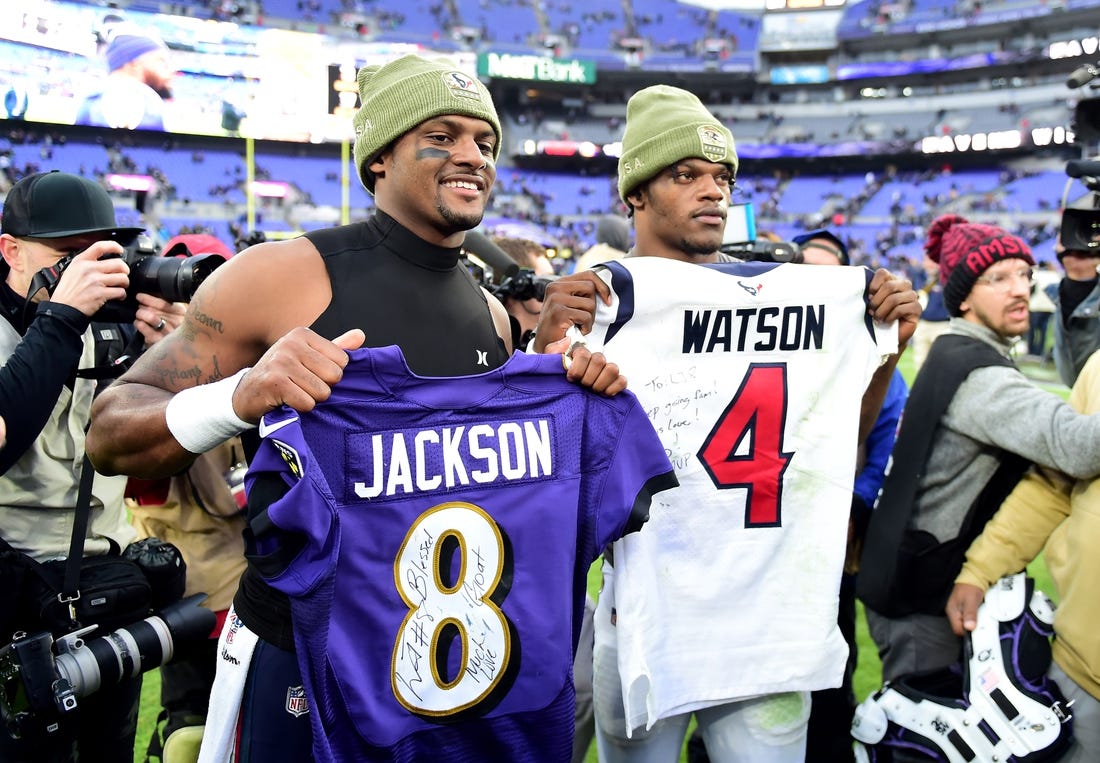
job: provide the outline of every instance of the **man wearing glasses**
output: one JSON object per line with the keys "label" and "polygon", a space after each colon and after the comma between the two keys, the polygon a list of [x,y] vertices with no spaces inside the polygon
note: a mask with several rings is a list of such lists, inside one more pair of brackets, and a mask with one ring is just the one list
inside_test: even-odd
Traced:
{"label": "man wearing glasses", "polygon": [[937,339],[913,384],[893,450],[892,463],[868,527],[856,591],[866,605],[869,628],[882,656],[884,680],[955,664],[961,644],[943,610],[968,547],[1032,463],[1058,469],[1080,480],[1100,474],[1100,416],[1080,415],[1062,399],[1033,385],[1016,367],[1009,356],[1016,339],[1028,331],[1033,259],[1027,244],[996,226],[968,222],[954,214],[933,221],[924,249],[939,264],[946,308],[952,317],[947,332]]}

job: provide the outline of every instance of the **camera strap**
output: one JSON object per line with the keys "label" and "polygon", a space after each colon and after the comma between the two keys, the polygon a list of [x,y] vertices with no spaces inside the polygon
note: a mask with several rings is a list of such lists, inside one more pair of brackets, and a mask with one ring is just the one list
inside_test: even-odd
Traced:
{"label": "camera strap", "polygon": [[72,533],[62,587],[57,597],[59,602],[67,605],[69,618],[75,626],[77,622],[74,602],[80,599],[79,582],[81,565],[90,512],[91,491],[95,472],[86,453],[83,459]]}
{"label": "camera strap", "polygon": [[27,290],[26,307],[31,306],[34,297],[41,289],[46,289],[47,293],[52,296],[57,286],[61,276],[73,259],[67,255],[51,266],[40,269],[32,278]]}
{"label": "camera strap", "polygon": [[76,377],[99,381],[117,378],[131,367],[143,350],[144,336],[139,332],[134,330],[121,350],[110,345],[121,344],[121,341],[115,342],[106,341],[102,338],[107,335],[118,336],[120,332],[125,339],[127,333],[122,330],[122,325],[93,322],[91,326],[95,335],[96,347],[96,366],[89,368],[81,368],[76,371]]}

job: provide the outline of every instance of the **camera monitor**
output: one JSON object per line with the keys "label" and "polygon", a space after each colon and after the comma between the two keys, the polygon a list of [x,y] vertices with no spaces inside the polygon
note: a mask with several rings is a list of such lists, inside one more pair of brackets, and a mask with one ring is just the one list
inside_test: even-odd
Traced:
{"label": "camera monitor", "polygon": [[731,204],[727,211],[726,223],[722,242],[723,247],[733,244],[742,244],[754,242],[757,236],[754,209],[750,203],[741,203],[737,204]]}

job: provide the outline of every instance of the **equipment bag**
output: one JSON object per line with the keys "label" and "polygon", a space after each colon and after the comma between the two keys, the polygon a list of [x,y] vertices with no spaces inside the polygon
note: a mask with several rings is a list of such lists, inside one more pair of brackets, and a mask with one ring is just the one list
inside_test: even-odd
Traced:
{"label": "equipment bag", "polygon": [[152,588],[149,581],[137,563],[114,552],[100,556],[84,557],[81,561],[78,587],[79,597],[72,602],[72,609],[59,597],[64,579],[66,560],[54,560],[41,564],[42,573],[31,600],[40,625],[57,636],[73,631],[72,614],[78,626],[99,625],[101,634],[122,626],[129,625],[150,615],[152,600]]}

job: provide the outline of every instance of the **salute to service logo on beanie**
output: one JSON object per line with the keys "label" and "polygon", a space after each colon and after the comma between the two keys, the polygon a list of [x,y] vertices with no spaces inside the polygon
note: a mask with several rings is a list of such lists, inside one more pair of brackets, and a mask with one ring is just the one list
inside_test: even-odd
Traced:
{"label": "salute to service logo on beanie", "polygon": [[626,125],[618,167],[618,186],[620,197],[625,201],[633,190],[671,165],[684,159],[695,158],[728,165],[735,174],[738,164],[732,133],[714,117],[694,94],[676,87],[657,85],[639,90],[628,100]]}
{"label": "salute to service logo on beanie", "polygon": [[1030,265],[1035,265],[1029,246],[1018,237],[996,226],[969,222],[958,215],[945,215],[935,220],[930,227],[924,249],[928,256],[939,264],[940,279],[944,286],[944,302],[949,315],[960,316],[960,304],[966,300],[977,279],[992,265],[1006,259],[1020,259]]}
{"label": "salute to service logo on beanie", "polygon": [[493,160],[499,156],[502,136],[500,122],[490,95],[484,85],[474,77],[457,69],[448,59],[431,60],[408,54],[384,65],[363,67],[358,71],[357,78],[361,107],[352,120],[355,133],[354,158],[360,179],[369,192],[374,193],[374,181],[368,165],[387,147],[407,132],[427,120],[444,115],[460,115],[484,120],[492,126],[497,138]]}

